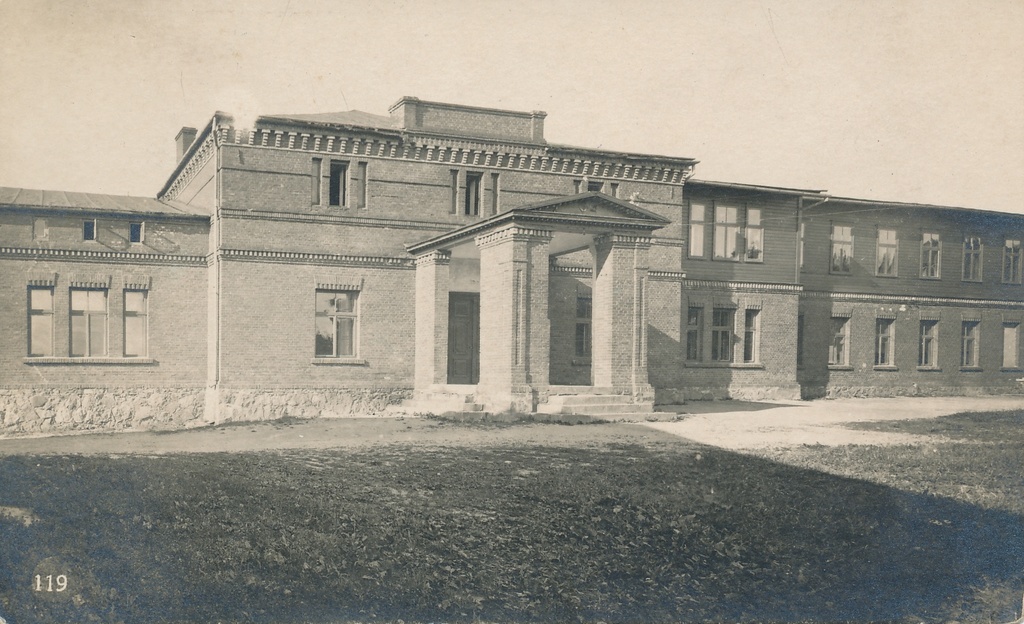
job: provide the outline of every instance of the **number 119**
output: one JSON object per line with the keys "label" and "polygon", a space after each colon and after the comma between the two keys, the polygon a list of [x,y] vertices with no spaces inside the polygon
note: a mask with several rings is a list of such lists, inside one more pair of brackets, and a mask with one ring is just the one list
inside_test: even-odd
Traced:
{"label": "number 119", "polygon": [[[43,576],[41,575],[35,575],[35,591],[62,592],[66,590],[68,583],[66,575],[61,574],[56,576],[50,575]],[[45,588],[43,583],[45,577]]]}

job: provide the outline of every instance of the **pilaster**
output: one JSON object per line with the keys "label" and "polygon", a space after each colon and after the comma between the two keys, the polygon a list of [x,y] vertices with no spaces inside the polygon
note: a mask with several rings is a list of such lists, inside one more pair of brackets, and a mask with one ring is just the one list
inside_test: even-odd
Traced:
{"label": "pilaster", "polygon": [[450,283],[450,252],[445,250],[433,250],[416,258],[415,333],[415,371],[414,386],[417,391],[427,391],[432,384],[447,384],[448,331],[448,303]]}

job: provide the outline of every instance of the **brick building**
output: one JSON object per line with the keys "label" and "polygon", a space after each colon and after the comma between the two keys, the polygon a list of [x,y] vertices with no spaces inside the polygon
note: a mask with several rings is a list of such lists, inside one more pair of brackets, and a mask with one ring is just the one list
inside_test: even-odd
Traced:
{"label": "brick building", "polygon": [[155,199],[0,188],[0,313],[8,330],[0,336],[0,410],[4,432],[113,428],[170,428],[223,420],[378,413],[401,402],[410,410],[633,412],[649,410],[652,403],[708,398],[788,398],[848,395],[953,394],[1017,391],[1021,371],[1020,325],[1024,316],[1021,258],[1024,217],[966,209],[839,198],[821,191],[702,181],[691,178],[697,160],[549,144],[544,138],[544,115],[402,99],[384,116],[358,112],[260,117],[253,128],[237,128],[229,115],[217,113],[201,131],[185,127],[177,137],[178,164]]}

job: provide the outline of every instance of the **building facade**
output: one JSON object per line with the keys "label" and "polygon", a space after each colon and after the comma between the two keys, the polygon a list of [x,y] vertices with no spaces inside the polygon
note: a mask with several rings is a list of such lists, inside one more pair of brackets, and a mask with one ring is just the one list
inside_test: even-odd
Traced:
{"label": "building facade", "polygon": [[654,404],[713,398],[768,398],[1016,392],[1022,371],[1019,329],[1024,313],[1021,259],[1024,217],[965,209],[840,198],[819,191],[693,180],[696,160],[549,144],[544,137],[544,113],[477,108],[402,98],[386,116],[357,113],[261,117],[251,129],[218,112],[201,131],[185,127],[177,137],[178,164],[155,199],[0,188],[0,312],[8,330],[0,338],[0,432],[180,427],[232,420],[377,414],[400,405],[411,411],[457,410],[642,412]]}

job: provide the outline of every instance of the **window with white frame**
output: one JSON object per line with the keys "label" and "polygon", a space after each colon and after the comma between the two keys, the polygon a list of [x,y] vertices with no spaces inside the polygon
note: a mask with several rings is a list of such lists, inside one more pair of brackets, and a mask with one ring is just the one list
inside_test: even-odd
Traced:
{"label": "window with white frame", "polygon": [[845,366],[849,364],[849,333],[850,319],[847,317],[833,317],[831,320],[831,341],[829,347],[829,355],[828,364],[835,366]]}
{"label": "window with white frame", "polygon": [[144,222],[129,222],[129,243],[142,243],[144,240]]}
{"label": "window with white frame", "polygon": [[878,232],[876,256],[876,275],[886,277],[896,277],[898,273],[898,242],[896,230],[879,228]]}
{"label": "window with white frame", "polygon": [[95,219],[88,219],[83,221],[83,240],[88,241],[94,241],[97,237],[97,223]]}
{"label": "window with white frame", "polygon": [[937,368],[938,364],[938,320],[921,320],[919,331],[919,353],[918,366],[924,368]]}
{"label": "window with white frame", "polygon": [[760,208],[749,208],[746,210],[745,247],[746,249],[744,258],[746,262],[763,262],[764,248],[764,230],[762,222],[762,212]]}
{"label": "window with white frame", "polygon": [[358,329],[358,291],[343,291],[317,290],[315,297],[315,357],[330,358],[356,357],[357,353]]}
{"label": "window with white frame", "polygon": [[1020,284],[1022,273],[1021,266],[1022,250],[1021,241],[1018,239],[1006,239],[1003,251],[1003,264],[1002,279],[1003,283]]}
{"label": "window with white frame", "polygon": [[1004,322],[1002,327],[1003,341],[1002,368],[1009,369],[1015,369],[1019,368],[1019,354],[1020,350],[1019,337],[1019,323],[1015,322]]}
{"label": "window with white frame", "polygon": [[735,310],[728,308],[714,308],[712,318],[712,335],[711,356],[712,360],[722,362],[731,362],[733,358],[732,350]]}
{"label": "window with white frame", "polygon": [[70,356],[75,357],[101,357],[107,355],[107,289],[73,288],[70,291]]}
{"label": "window with white frame", "polygon": [[963,249],[962,281],[982,282],[982,263],[983,245],[980,237],[968,236],[964,238]]}
{"label": "window with white frame", "polygon": [[966,320],[962,321],[961,336],[961,367],[974,368],[979,367],[979,356],[978,351],[980,322],[975,320]]}
{"label": "window with white frame", "polygon": [[850,274],[852,267],[853,243],[852,226],[832,224],[830,272],[838,274]]}
{"label": "window with white frame", "polygon": [[760,309],[746,309],[744,314],[743,363],[755,363],[759,362],[760,325]]}
{"label": "window with white frame", "polygon": [[875,345],[875,355],[874,362],[875,366],[885,367],[894,366],[894,330],[895,324],[894,319],[888,318],[876,318]]}
{"label": "window with white frame", "polygon": [[43,287],[31,286],[28,290],[28,309],[29,315],[28,338],[28,356],[33,357],[48,357],[54,355],[53,347],[54,329],[53,315],[54,311],[54,288],[49,286]]}
{"label": "window with white frame", "polygon": [[123,308],[124,357],[146,357],[148,353],[148,291],[139,289],[126,289],[124,293]]}
{"label": "window with white frame", "polygon": [[738,217],[738,208],[734,206],[716,204],[714,210],[715,221],[714,226],[714,258],[736,261],[740,260],[738,247],[740,231]]}
{"label": "window with white frame", "polygon": [[941,241],[939,233],[929,233],[927,232],[922,234],[921,253],[921,268],[920,277],[931,279],[939,279],[941,276],[940,268],[941,252]]}
{"label": "window with white frame", "polygon": [[689,213],[690,222],[689,229],[689,257],[694,258],[705,258],[706,205],[702,203],[691,202]]}

